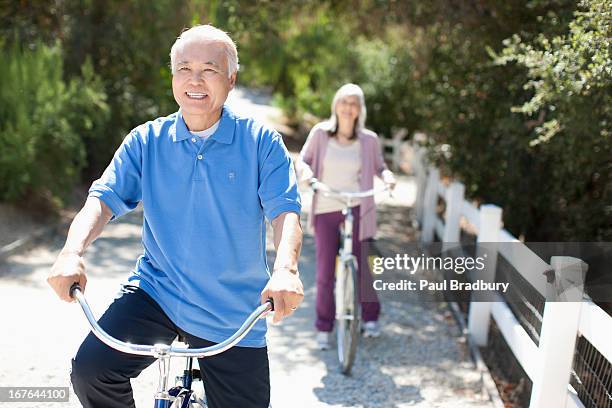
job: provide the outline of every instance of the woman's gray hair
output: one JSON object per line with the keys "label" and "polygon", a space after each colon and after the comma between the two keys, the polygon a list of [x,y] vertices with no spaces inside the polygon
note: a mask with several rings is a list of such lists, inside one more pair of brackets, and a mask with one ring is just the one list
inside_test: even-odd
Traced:
{"label": "woman's gray hair", "polygon": [[351,83],[347,83],[340,87],[334,96],[331,106],[331,115],[328,121],[326,121],[325,126],[326,130],[333,134],[337,133],[338,121],[336,111],[337,105],[340,99],[350,96],[354,96],[358,98],[360,103],[360,112],[355,124],[355,131],[360,130],[365,128],[365,124],[367,113],[364,94],[362,89],[358,85]]}
{"label": "woman's gray hair", "polygon": [[237,49],[236,45],[227,33],[211,25],[197,25],[183,31],[172,46],[170,51],[171,67],[171,71],[173,75],[176,73],[176,58],[178,50],[186,41],[197,39],[202,39],[222,42],[226,51],[228,66],[228,76],[230,76],[238,71],[239,67]]}

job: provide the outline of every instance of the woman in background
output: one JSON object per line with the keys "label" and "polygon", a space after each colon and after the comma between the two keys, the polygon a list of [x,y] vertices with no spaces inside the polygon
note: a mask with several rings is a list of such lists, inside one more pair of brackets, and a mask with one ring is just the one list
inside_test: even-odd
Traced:
{"label": "woman in background", "polygon": [[[392,188],[396,185],[393,173],[385,167],[377,134],[365,128],[366,109],[363,91],[357,84],[345,84],[336,93],[333,99],[330,120],[314,125],[301,151],[298,167],[302,179],[316,178],[333,189],[354,192],[372,189],[375,174]],[[315,193],[313,197],[309,227],[314,227],[317,266],[316,321],[318,347],[323,350],[329,349],[330,335],[335,319],[334,289],[336,256],[339,248],[338,230],[344,219],[342,212],[344,205],[342,201]],[[360,292],[364,337],[378,337],[380,333],[378,322],[380,304],[374,290],[366,253],[362,253],[362,243],[376,234],[376,210],[373,196],[361,199],[352,209],[353,217],[353,251],[358,261],[359,281],[366,285]]]}

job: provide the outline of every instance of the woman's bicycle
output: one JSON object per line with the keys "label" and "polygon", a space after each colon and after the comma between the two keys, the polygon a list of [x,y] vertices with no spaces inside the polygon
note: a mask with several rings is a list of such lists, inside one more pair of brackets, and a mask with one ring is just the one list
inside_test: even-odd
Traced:
{"label": "woman's bicycle", "polygon": [[[254,310],[235,333],[224,341],[209,347],[192,349],[163,344],[149,345],[142,345],[126,343],[111,336],[100,327],[91,310],[79,285],[75,283],[70,290],[70,295],[78,301],[88,321],[93,334],[101,341],[113,349],[130,354],[155,357],[158,361],[160,377],[158,383],[158,388],[154,398],[154,408],[207,408],[206,396],[199,397],[192,388],[193,381],[202,380],[199,370],[193,369],[193,359],[209,357],[224,352],[235,345],[248,334],[258,320],[274,310],[272,300],[269,300]],[[187,359],[186,366],[182,376],[177,377],[177,383],[174,387],[168,388],[168,381],[170,369],[170,357],[182,357]]]}
{"label": "woman's bicycle", "polygon": [[310,180],[310,187],[318,193],[328,197],[338,198],[345,203],[342,212],[344,216],[344,222],[340,230],[340,243],[336,267],[334,292],[335,296],[337,351],[341,372],[346,375],[350,374],[355,358],[359,333],[360,315],[360,303],[357,291],[359,287],[357,259],[353,253],[353,217],[351,209],[359,199],[373,196],[382,192],[391,190],[387,187],[359,192],[346,192],[335,190],[314,178]]}

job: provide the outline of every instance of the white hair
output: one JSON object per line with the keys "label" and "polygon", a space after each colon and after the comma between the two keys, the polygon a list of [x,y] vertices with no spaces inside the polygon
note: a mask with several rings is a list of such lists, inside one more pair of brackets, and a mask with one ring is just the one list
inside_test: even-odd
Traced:
{"label": "white hair", "polygon": [[362,89],[358,85],[351,83],[347,83],[340,87],[334,96],[331,106],[331,115],[326,124],[327,130],[333,134],[337,133],[338,121],[336,111],[337,104],[342,99],[346,97],[353,96],[357,97],[360,103],[360,112],[355,124],[355,132],[365,128],[365,124],[367,113],[364,94]]}
{"label": "white hair", "polygon": [[237,49],[236,45],[227,33],[211,25],[196,25],[182,32],[172,46],[170,51],[171,67],[171,71],[173,75],[176,73],[176,61],[178,49],[184,45],[187,41],[194,40],[208,40],[217,41],[223,43],[227,57],[228,69],[228,76],[230,76],[238,71],[239,67]]}

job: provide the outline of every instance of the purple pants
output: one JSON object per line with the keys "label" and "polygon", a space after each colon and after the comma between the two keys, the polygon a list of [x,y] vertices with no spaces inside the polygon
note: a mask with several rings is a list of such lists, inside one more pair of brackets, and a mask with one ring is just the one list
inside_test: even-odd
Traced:
{"label": "purple pants", "polygon": [[[316,327],[319,331],[332,332],[335,316],[335,306],[334,291],[336,258],[339,247],[339,228],[345,219],[340,211],[316,215],[314,220],[317,270],[316,279],[317,288],[316,299],[316,310],[317,314]],[[353,220],[353,252],[358,261],[358,285],[363,285],[355,293],[363,295],[366,291],[368,296],[360,296],[363,321],[377,321],[380,311],[380,305],[375,292],[372,288],[372,279],[367,260],[368,253],[362,254],[362,243],[359,239],[359,206],[352,208]],[[372,302],[362,302],[364,298],[376,301]]]}

